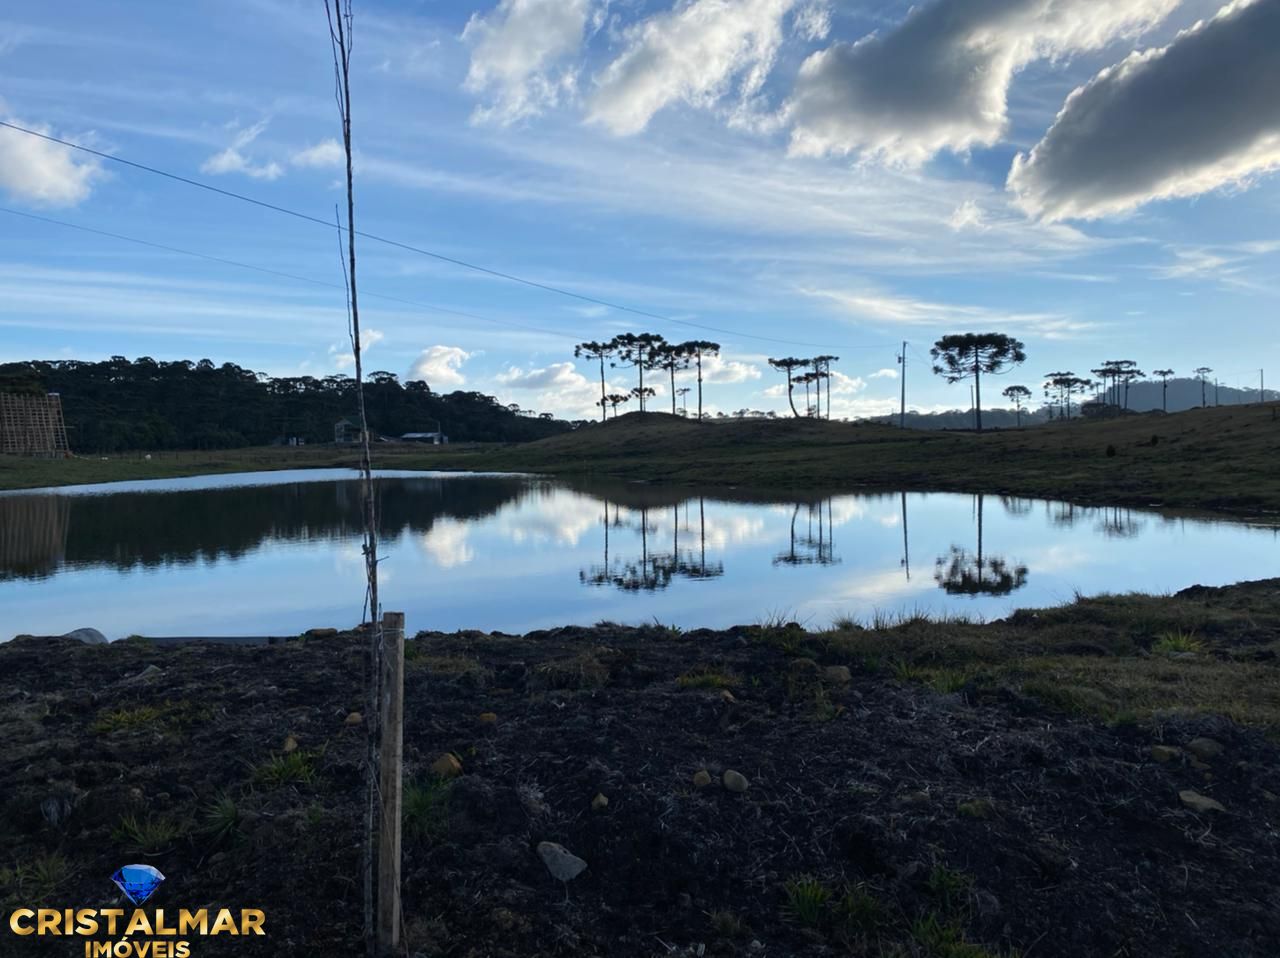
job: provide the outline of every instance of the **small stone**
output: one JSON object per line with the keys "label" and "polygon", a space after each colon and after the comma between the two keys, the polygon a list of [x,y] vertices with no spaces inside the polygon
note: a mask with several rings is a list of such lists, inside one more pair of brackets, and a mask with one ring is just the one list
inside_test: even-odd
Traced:
{"label": "small stone", "polygon": [[438,778],[453,778],[462,774],[462,766],[460,760],[452,753],[444,753],[431,764],[431,770]]}
{"label": "small stone", "polygon": [[294,735],[288,735],[285,740],[282,749],[283,753],[290,753],[296,751],[300,745]]}
{"label": "small stone", "polygon": [[483,712],[478,717],[478,722],[482,725],[493,726],[497,724],[498,720],[498,716],[493,712]]}
{"label": "small stone", "polygon": [[1163,764],[1178,760],[1181,754],[1181,750],[1177,747],[1161,745],[1156,745],[1151,747],[1150,753],[1152,758],[1156,761]]}
{"label": "small stone", "polygon": [[1270,791],[1263,789],[1261,793],[1266,800],[1273,803],[1280,801],[1280,797]]}
{"label": "small stone", "polygon": [[1207,763],[1195,757],[1192,757],[1189,763],[1191,768],[1198,771],[1207,772],[1210,770],[1211,766]]}
{"label": "small stone", "polygon": [[932,799],[926,791],[918,790],[907,793],[901,797],[899,801],[903,804],[918,806],[928,805]]}
{"label": "small stone", "polygon": [[357,726],[363,724],[363,715],[359,712],[351,712],[346,718],[344,723],[348,726]]}
{"label": "small stone", "polygon": [[824,672],[824,676],[827,681],[833,684],[838,684],[842,685],[850,683],[852,677],[849,667],[841,665],[827,666]]}
{"label": "small stone", "polygon": [[1198,737],[1187,743],[1186,750],[1202,761],[1208,761],[1220,755],[1224,750],[1224,746],[1216,740],[1205,737]]}
{"label": "small stone", "polygon": [[1215,812],[1226,812],[1225,807],[1215,800],[1192,790],[1184,790],[1179,792],[1179,797],[1184,805],[1196,812],[1202,813]]}
{"label": "small stone", "polygon": [[118,683],[120,685],[133,685],[148,682],[158,677],[163,672],[160,668],[154,665],[149,665],[139,673],[131,677],[125,679]]}
{"label": "small stone", "polygon": [[737,699],[729,689],[721,689],[721,697],[724,702],[728,704],[737,704]]}
{"label": "small stone", "polygon": [[722,781],[725,788],[730,791],[736,793],[744,793],[749,787],[749,781],[745,776],[734,770],[730,769],[725,771],[722,776]]}
{"label": "small stone", "polygon": [[609,803],[609,798],[602,793],[597,793],[590,804],[593,811],[598,812],[602,811],[608,807]]}
{"label": "small stone", "polygon": [[704,788],[710,785],[712,781],[712,777],[707,770],[701,769],[694,774],[692,778],[693,785],[700,789]]}
{"label": "small stone", "polygon": [[568,882],[580,875],[588,866],[586,862],[572,853],[563,846],[553,842],[544,841],[537,844],[537,850],[545,865],[553,877],[562,882]]}
{"label": "small stone", "polygon": [[305,634],[306,638],[317,639],[327,639],[336,637],[339,633],[336,628],[317,628],[308,630]]}
{"label": "small stone", "polygon": [[810,658],[804,657],[792,659],[789,665],[789,671],[793,676],[818,675],[821,671],[817,662]]}

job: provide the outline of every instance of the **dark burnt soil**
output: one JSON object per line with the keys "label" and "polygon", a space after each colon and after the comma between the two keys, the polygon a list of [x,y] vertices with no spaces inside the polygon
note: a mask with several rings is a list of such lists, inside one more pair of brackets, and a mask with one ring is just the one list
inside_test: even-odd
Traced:
{"label": "dark burnt soil", "polygon": [[[1066,717],[1014,691],[946,695],[869,673],[798,630],[746,628],[721,632],[603,627],[508,636],[424,634],[410,644],[406,689],[405,924],[410,953],[435,956],[630,955],[1139,956],[1275,956],[1280,950],[1280,747],[1256,732],[1211,715],[1113,727]],[[362,728],[348,717],[363,708],[358,640],[342,636],[262,648],[90,646],[59,640],[20,640],[0,648],[0,870],[6,912],[18,902],[107,907],[120,902],[106,878],[122,863],[150,860],[169,877],[155,905],[265,908],[269,939],[200,942],[195,955],[345,955],[359,952]],[[535,849],[541,841],[559,842],[589,866],[566,887],[551,876]],[[74,954],[65,940],[41,947],[6,937],[2,954]],[[128,816],[176,832],[143,848]],[[221,795],[237,809],[232,829],[219,835],[212,803]],[[429,768],[446,751],[461,761],[461,775],[438,781]],[[1179,797],[1187,789],[1215,799],[1224,811],[1194,811]],[[1207,737],[1223,748],[1203,761],[1180,748]],[[747,777],[743,794],[721,784],[726,769]],[[705,768],[713,782],[698,788],[693,776]],[[848,682],[827,667],[850,666]]]}

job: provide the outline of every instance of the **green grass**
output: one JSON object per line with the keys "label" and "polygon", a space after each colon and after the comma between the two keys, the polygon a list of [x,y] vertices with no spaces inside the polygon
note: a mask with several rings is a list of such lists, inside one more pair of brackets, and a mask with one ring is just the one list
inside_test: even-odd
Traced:
{"label": "green grass", "polygon": [[108,734],[116,732],[136,730],[155,726],[163,714],[158,707],[147,705],[133,707],[101,712],[91,727],[94,732],[100,734]]}
{"label": "green grass", "polygon": [[238,804],[231,795],[224,793],[217,796],[204,806],[201,813],[201,832],[215,844],[234,839],[238,834],[241,823],[241,814]]}
{"label": "green grass", "polygon": [[149,815],[142,817],[132,814],[122,817],[113,834],[116,840],[122,842],[129,851],[145,855],[157,855],[169,850],[186,832],[184,826],[171,817],[159,815]]}
{"label": "green grass", "polygon": [[209,719],[212,713],[209,707],[184,700],[167,700],[158,705],[146,704],[101,711],[91,726],[92,731],[101,735],[148,729],[156,731],[178,732]]}
{"label": "green grass", "polygon": [[0,901],[22,901],[42,903],[61,888],[73,876],[73,870],[67,858],[59,852],[45,851],[13,866],[0,867]]}
{"label": "green grass", "polygon": [[404,789],[402,800],[402,826],[405,837],[416,840],[435,840],[447,831],[450,790],[451,784],[448,780],[432,776],[423,780],[409,784]]}
{"label": "green grass", "polygon": [[831,903],[831,915],[834,934],[839,940],[847,942],[873,936],[890,921],[889,913],[879,899],[863,885],[859,884],[846,889],[843,895]]}
{"label": "green grass", "polygon": [[700,666],[677,677],[676,683],[679,688],[686,689],[718,689],[738,687],[741,683],[741,678],[733,673],[708,666]]}
{"label": "green grass", "polygon": [[719,937],[729,939],[737,939],[744,938],[749,932],[747,925],[739,916],[729,910],[718,910],[711,912],[708,916],[712,928]]}
{"label": "green grass", "polygon": [[785,898],[784,911],[789,918],[802,926],[814,928],[823,922],[826,906],[832,895],[831,889],[812,876],[797,876],[787,881],[783,886]]}
{"label": "green grass", "polygon": [[311,751],[297,750],[287,753],[273,756],[255,767],[253,777],[255,781],[267,787],[282,787],[288,785],[312,785],[318,777],[316,758]]}
{"label": "green grass", "polygon": [[932,912],[912,922],[909,934],[927,958],[997,958],[997,954],[980,945],[969,942],[965,937],[964,930],[958,923],[946,920]]}
{"label": "green grass", "polygon": [[1162,633],[1152,645],[1152,653],[1169,655],[1177,653],[1202,653],[1205,649],[1205,644],[1192,633],[1176,630]]}

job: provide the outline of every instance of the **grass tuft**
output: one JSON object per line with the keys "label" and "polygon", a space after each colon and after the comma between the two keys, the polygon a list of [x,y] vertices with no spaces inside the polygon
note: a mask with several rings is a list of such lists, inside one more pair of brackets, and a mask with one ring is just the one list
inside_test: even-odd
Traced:
{"label": "grass tuft", "polygon": [[115,839],[124,843],[129,851],[145,855],[157,855],[169,850],[172,846],[185,832],[184,826],[168,816],[148,816],[144,818],[131,814],[122,818],[114,832]]}
{"label": "grass tuft", "polygon": [[254,781],[269,787],[279,787],[287,785],[309,785],[314,783],[318,775],[314,753],[302,750],[298,750],[289,753],[273,756],[257,766],[254,770]]}
{"label": "grass tuft", "polygon": [[827,903],[832,895],[831,889],[812,876],[797,876],[787,881],[783,886],[786,898],[785,911],[792,920],[806,927],[817,927],[822,921]]}
{"label": "grass tuft", "polygon": [[421,781],[409,784],[404,789],[402,804],[402,818],[404,834],[411,839],[433,840],[446,832],[448,824],[448,808],[451,784],[448,780],[433,776]]}

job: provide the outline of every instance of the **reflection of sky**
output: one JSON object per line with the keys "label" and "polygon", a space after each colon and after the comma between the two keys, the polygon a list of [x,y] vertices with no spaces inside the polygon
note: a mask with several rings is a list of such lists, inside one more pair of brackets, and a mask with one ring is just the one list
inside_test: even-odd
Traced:
{"label": "reflection of sky", "polygon": [[[954,547],[977,552],[977,500],[964,494],[909,494],[905,497],[909,555],[904,555],[903,500],[899,495],[840,496],[819,505],[725,502],[694,498],[675,506],[608,505],[609,560],[614,565],[670,555],[677,546],[687,563],[723,564],[724,576],[699,581],[677,575],[663,591],[633,593],[581,583],[580,573],[604,564],[606,504],[598,497],[537,482],[524,495],[475,521],[439,516],[426,533],[405,531],[383,542],[383,605],[407,613],[411,629],[498,629],[512,632],[605,620],[722,627],[782,613],[820,627],[843,614],[865,619],[875,611],[960,612],[992,618],[1015,609],[1068,602],[1076,591],[1174,591],[1193,584],[1218,584],[1279,574],[1276,531],[1228,523],[1168,519],[1139,511],[1075,509],[1072,524],[1054,521],[1067,511],[1061,504],[1021,501],[1009,508],[996,496],[983,497],[983,555],[1029,568],[1026,586],[1008,596],[949,596],[934,581],[935,562]],[[58,633],[90,625],[115,638],[134,633],[157,635],[292,634],[313,627],[350,625],[358,621],[363,595],[363,564],[358,536],[297,541],[267,540],[243,557],[122,572],[103,567],[64,569],[45,579],[0,581],[4,632]],[[793,528],[797,556],[831,555],[831,564],[774,562],[792,552]],[[487,480],[446,474],[445,503],[450,485]],[[1117,523],[1130,529],[1125,536],[1106,535]],[[218,476],[220,488],[235,480]]]}

